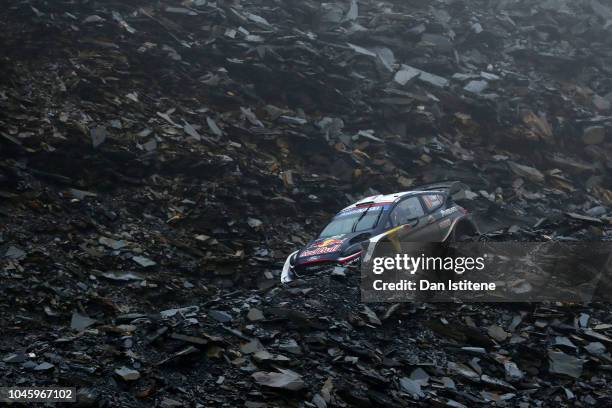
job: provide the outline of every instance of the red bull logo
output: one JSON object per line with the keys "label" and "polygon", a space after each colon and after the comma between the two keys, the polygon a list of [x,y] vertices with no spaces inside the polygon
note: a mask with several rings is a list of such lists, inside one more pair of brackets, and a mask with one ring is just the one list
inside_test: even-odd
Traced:
{"label": "red bull logo", "polygon": [[344,240],[331,237],[318,242],[313,243],[307,250],[301,253],[300,257],[306,257],[315,255],[319,255],[339,251]]}
{"label": "red bull logo", "polygon": [[330,238],[329,238],[312,245],[313,248],[319,248],[342,244],[343,240],[342,239]]}

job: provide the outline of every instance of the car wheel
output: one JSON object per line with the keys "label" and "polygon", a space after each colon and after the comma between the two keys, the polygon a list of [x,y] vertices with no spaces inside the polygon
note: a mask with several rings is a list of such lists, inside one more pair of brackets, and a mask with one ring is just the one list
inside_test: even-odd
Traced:
{"label": "car wheel", "polygon": [[479,235],[477,230],[475,226],[468,221],[462,220],[457,223],[447,238],[445,242],[456,242],[467,241],[472,240],[473,236]]}

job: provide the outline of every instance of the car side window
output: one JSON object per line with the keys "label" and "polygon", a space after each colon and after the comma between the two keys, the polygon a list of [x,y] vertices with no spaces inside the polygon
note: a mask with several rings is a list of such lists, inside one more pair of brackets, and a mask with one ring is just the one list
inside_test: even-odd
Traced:
{"label": "car side window", "polygon": [[404,200],[397,204],[395,208],[392,211],[389,218],[392,226],[396,226],[406,224],[409,219],[420,217],[424,215],[424,212],[418,197],[414,196]]}
{"label": "car side window", "polygon": [[443,204],[444,200],[444,199],[443,195],[439,194],[426,194],[422,196],[423,201],[428,212],[430,212],[438,208]]}

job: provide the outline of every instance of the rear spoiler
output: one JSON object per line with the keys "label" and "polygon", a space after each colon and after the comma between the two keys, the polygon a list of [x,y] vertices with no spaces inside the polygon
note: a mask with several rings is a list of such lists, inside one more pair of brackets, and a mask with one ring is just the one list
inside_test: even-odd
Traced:
{"label": "rear spoiler", "polygon": [[413,190],[427,191],[436,190],[441,190],[446,191],[449,196],[454,200],[461,200],[466,198],[465,190],[469,190],[469,186],[461,182],[457,181],[444,181],[446,182],[433,183],[412,187]]}

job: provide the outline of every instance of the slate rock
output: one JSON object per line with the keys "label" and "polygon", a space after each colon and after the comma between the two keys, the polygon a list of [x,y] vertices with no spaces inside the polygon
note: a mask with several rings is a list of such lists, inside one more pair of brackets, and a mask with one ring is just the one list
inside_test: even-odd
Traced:
{"label": "slate rock", "polygon": [[264,318],[263,312],[260,310],[255,308],[251,308],[248,313],[247,315],[247,319],[252,322],[255,322],[263,320]]}
{"label": "slate rock", "polygon": [[487,333],[488,332],[489,336],[499,342],[501,342],[505,341],[508,337],[508,333],[501,327],[497,325],[491,325],[488,329]]}
{"label": "slate rock", "polygon": [[79,313],[75,312],[72,314],[71,323],[71,327],[73,330],[82,331],[91,326],[97,322],[95,319],[92,319],[87,316],[80,315]]}
{"label": "slate rock", "polygon": [[480,80],[482,81],[470,81],[463,89],[468,92],[472,93],[479,94],[486,90],[488,87],[488,81],[484,81]]}
{"label": "slate rock", "polygon": [[257,384],[270,388],[287,390],[290,391],[298,391],[304,388],[305,384],[300,375],[293,371],[286,369],[279,369],[278,372],[266,372],[260,371],[252,374],[252,376],[255,380]]}
{"label": "slate rock", "polygon": [[605,128],[601,126],[592,126],[584,129],[582,137],[583,142],[588,145],[594,145],[599,144],[603,142],[605,138],[606,132]]}
{"label": "slate rock", "polygon": [[518,367],[515,363],[510,361],[505,361],[504,364],[505,373],[505,377],[507,381],[512,382],[520,381],[524,378],[524,374]]}
{"label": "slate rock", "polygon": [[207,312],[208,316],[217,321],[221,323],[227,323],[232,321],[233,319],[232,315],[226,312],[218,310],[212,309]]}
{"label": "slate rock", "polygon": [[48,362],[44,362],[37,365],[32,369],[35,371],[47,371],[53,369],[55,366],[52,364]]}
{"label": "slate rock", "polygon": [[125,381],[135,381],[139,379],[141,375],[138,371],[129,368],[124,366],[114,371],[116,375]]}
{"label": "slate rock", "polygon": [[410,379],[411,378],[402,377],[399,381],[401,391],[409,394],[418,399],[426,396],[421,389],[421,385],[420,382]]}
{"label": "slate rock", "polygon": [[562,352],[550,350],[549,349],[548,354],[549,372],[553,374],[565,375],[574,378],[580,378],[582,374],[584,360],[578,358]]}
{"label": "slate rock", "polygon": [[135,256],[131,258],[133,259],[132,260],[142,267],[146,268],[151,267],[156,265],[158,264],[154,261],[146,257],[142,256]]}

